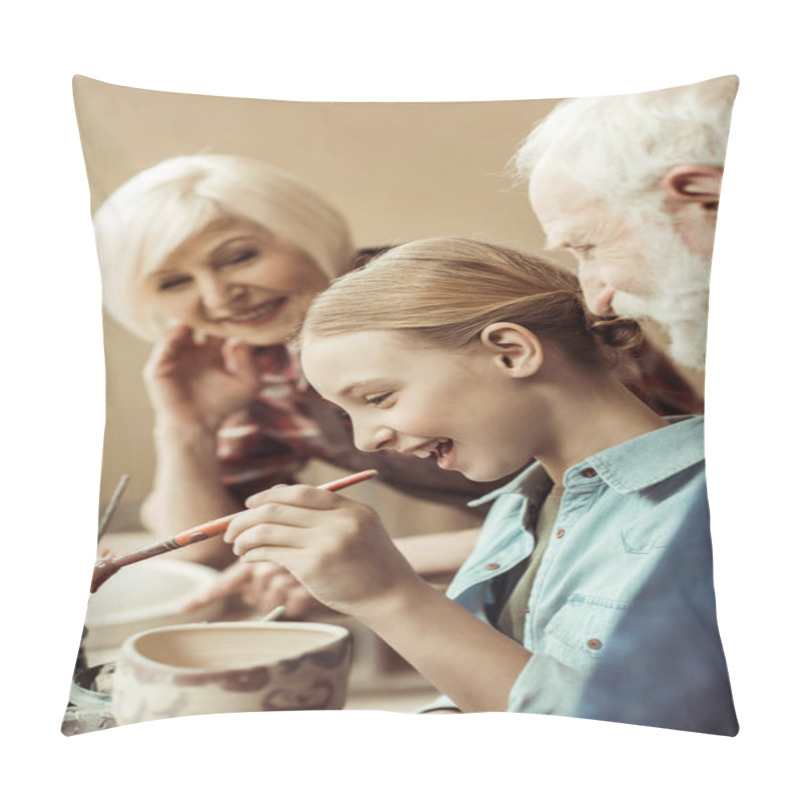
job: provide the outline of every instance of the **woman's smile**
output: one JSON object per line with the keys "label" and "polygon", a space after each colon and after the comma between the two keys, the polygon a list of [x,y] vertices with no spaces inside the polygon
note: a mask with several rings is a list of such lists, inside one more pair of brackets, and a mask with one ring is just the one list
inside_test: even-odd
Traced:
{"label": "woman's smile", "polygon": [[287,296],[283,296],[271,300],[243,311],[232,312],[224,317],[210,317],[209,321],[214,324],[259,325],[260,325],[276,317],[288,300]]}

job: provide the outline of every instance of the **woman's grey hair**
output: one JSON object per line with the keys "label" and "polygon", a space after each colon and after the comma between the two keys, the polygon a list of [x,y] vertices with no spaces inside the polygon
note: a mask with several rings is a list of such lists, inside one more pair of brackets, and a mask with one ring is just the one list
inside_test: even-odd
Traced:
{"label": "woman's grey hair", "polygon": [[170,158],[137,174],[113,192],[94,215],[95,236],[102,278],[103,302],[110,314],[126,328],[145,339],[156,340],[167,322],[143,300],[141,289],[144,277],[158,269],[178,246],[216,221],[231,218],[255,223],[307,253],[331,281],[351,268],[354,249],[347,225],[342,215],[315,191],[288,173],[255,159],[224,154],[201,154]]}
{"label": "woman's grey hair", "polygon": [[726,76],[694,84],[652,92],[616,96],[581,98],[563,101],[533,129],[517,152],[512,163],[518,178],[527,181],[543,159],[562,167],[597,198],[614,201],[630,200],[655,188],[659,179],[673,166],[680,164],[724,165],[732,109],[738,86],[737,76]]}

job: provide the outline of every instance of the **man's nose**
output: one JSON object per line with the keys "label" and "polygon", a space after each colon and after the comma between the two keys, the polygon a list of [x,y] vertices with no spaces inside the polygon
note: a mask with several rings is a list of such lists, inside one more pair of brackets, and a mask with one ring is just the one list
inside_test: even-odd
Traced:
{"label": "man's nose", "polygon": [[613,315],[613,309],[611,304],[614,294],[614,289],[602,280],[599,269],[594,265],[588,266],[583,262],[579,266],[579,279],[587,307],[594,314],[601,316],[608,316]]}

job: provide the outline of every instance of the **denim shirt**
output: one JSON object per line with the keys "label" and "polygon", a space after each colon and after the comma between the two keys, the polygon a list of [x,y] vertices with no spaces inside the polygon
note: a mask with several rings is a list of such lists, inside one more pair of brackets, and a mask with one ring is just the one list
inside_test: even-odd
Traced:
{"label": "denim shirt", "polygon": [[[582,685],[589,671],[601,661],[614,628],[661,555],[698,505],[707,508],[703,417],[689,417],[594,454],[565,472],[563,497],[551,538],[534,582],[526,615],[523,646],[534,653],[510,690],[508,711],[573,715]],[[497,596],[498,578],[531,555],[534,543],[529,522],[552,482],[540,464],[535,463],[506,485],[471,503],[475,505],[494,501],[475,548],[448,588],[447,595],[491,625],[493,610],[503,598]],[[710,542],[707,517],[698,514],[699,534]],[[443,696],[422,710],[455,705]]]}

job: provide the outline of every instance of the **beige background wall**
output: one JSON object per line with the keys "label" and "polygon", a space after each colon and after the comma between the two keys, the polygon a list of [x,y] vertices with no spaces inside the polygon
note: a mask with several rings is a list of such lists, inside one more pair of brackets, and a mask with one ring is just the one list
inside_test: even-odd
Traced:
{"label": "beige background wall", "polygon": [[[290,171],[316,188],[349,219],[356,247],[397,243],[430,236],[457,235],[485,238],[528,250],[540,248],[544,237],[527,203],[524,186],[514,185],[507,163],[535,121],[548,113],[558,100],[433,103],[309,103],[213,97],[147,91],[117,86],[79,77],[74,82],[76,110],[94,210],[120,184],[139,171],[171,156],[201,152],[235,153],[259,158]],[[107,414],[100,501],[104,506],[122,473],[131,477],[112,530],[138,526],[138,507],[149,489],[153,468],[151,437],[152,414],[139,376],[150,348],[105,316]],[[461,526],[468,517],[406,500],[399,504],[395,493],[366,483],[359,496],[380,506],[397,532]],[[314,468],[307,479],[315,480],[322,473]]]}

